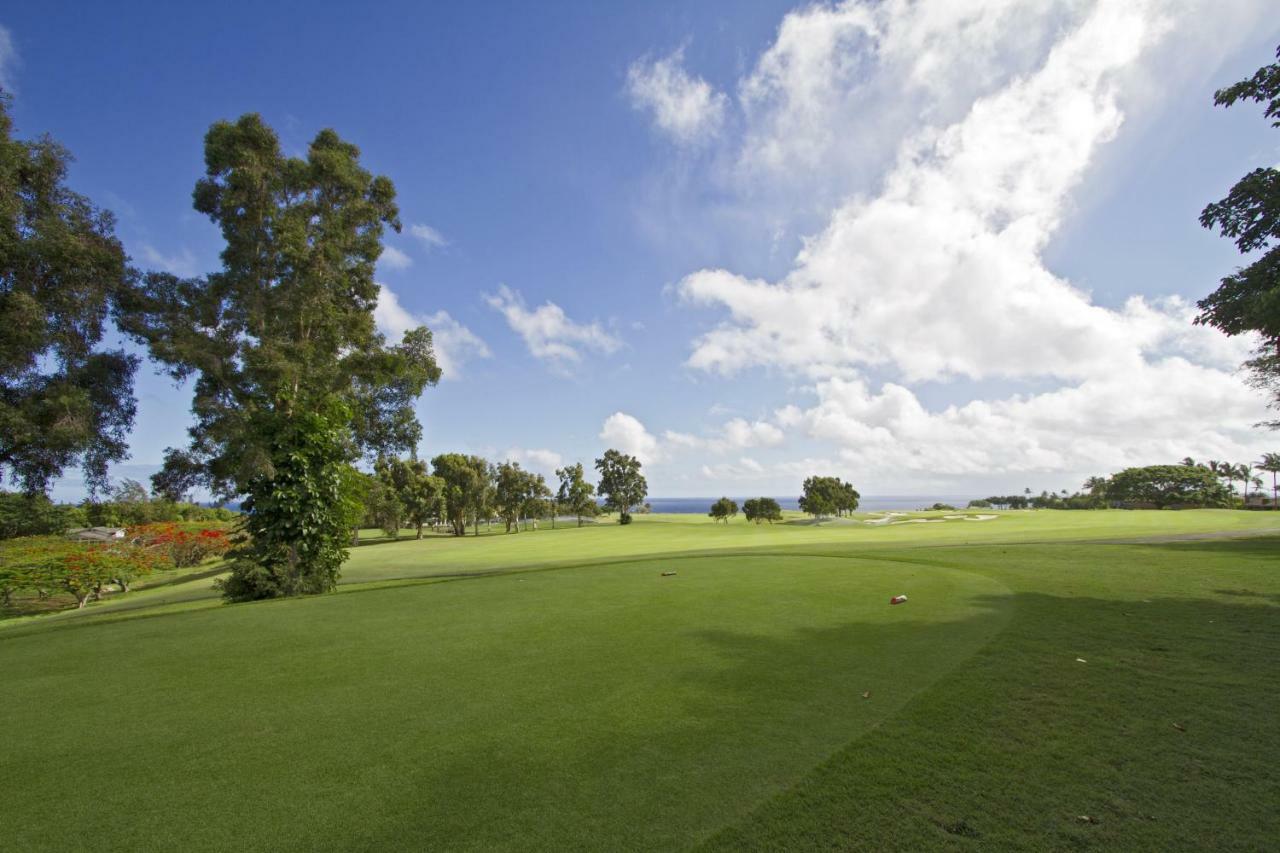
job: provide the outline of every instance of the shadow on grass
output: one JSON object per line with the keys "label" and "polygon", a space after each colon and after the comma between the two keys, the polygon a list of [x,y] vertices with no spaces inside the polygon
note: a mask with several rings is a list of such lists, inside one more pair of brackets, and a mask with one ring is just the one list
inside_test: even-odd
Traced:
{"label": "shadow on grass", "polygon": [[707,839],[705,850],[936,849],[1209,849],[1229,838],[1236,849],[1268,849],[1280,835],[1280,814],[1272,806],[1280,796],[1280,739],[1275,738],[1276,696],[1280,694],[1280,600],[1271,594],[1227,590],[1236,601],[1154,598],[1144,602],[1025,593],[983,605],[1012,607],[1009,625],[969,661],[940,679],[869,734],[849,744],[788,791],[762,804],[748,819]]}

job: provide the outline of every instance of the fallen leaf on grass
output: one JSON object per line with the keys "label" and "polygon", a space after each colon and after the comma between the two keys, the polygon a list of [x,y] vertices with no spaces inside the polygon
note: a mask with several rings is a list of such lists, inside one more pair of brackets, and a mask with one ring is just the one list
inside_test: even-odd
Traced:
{"label": "fallen leaf on grass", "polygon": [[1186,729],[1182,724],[1174,722],[1176,723],[1172,723],[1173,728],[1184,733]]}
{"label": "fallen leaf on grass", "polygon": [[867,699],[869,699],[871,695],[871,691],[866,691],[862,694],[862,698]]}
{"label": "fallen leaf on grass", "polygon": [[1092,816],[1084,815],[1079,815],[1077,819],[1082,822],[1090,824],[1097,824],[1098,820]]}
{"label": "fallen leaf on grass", "polygon": [[1076,661],[1082,663],[1087,663],[1087,660],[1086,660],[1082,658],[1077,658]]}

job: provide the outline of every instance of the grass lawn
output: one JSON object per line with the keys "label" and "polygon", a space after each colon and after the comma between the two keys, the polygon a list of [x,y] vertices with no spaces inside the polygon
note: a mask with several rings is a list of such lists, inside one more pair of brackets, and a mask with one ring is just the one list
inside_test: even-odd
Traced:
{"label": "grass lawn", "polygon": [[1280,837],[1280,537],[1183,539],[1218,531],[1261,534],[1280,525],[1264,512],[1006,512],[986,523],[716,525],[688,516],[648,516],[625,528],[609,524],[477,538],[387,542],[354,549],[339,594],[228,607],[209,597],[208,577],[132,594],[76,613],[0,622],[0,709],[7,728],[0,778],[0,850],[687,849],[1267,849]]}

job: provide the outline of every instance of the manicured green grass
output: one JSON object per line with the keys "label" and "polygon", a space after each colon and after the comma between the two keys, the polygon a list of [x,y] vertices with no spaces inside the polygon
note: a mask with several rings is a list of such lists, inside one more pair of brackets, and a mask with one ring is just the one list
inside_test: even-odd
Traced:
{"label": "manicured green grass", "polygon": [[[42,617],[0,628],[1,711],[9,734],[2,752],[0,849],[34,849],[733,849],[1266,849],[1280,833],[1280,739],[1276,738],[1280,687],[1280,538],[1176,540],[1187,533],[1264,531],[1274,523],[1262,513],[1006,513],[993,522],[898,525],[719,525],[688,517],[647,517],[626,528],[608,525],[490,537],[391,542],[356,549],[335,596],[236,606],[216,605],[203,581],[145,592],[71,616]],[[904,591],[910,601],[892,608],[887,598]]]}

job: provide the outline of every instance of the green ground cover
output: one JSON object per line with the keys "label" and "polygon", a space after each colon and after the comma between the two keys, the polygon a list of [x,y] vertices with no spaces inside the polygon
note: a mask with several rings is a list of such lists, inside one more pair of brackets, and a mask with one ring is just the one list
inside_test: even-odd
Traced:
{"label": "green ground cover", "polygon": [[1280,542],[1268,513],[1003,512],[997,520],[874,527],[856,523],[718,526],[690,516],[650,516],[628,527],[603,525],[478,538],[388,542],[354,549],[337,595],[225,607],[209,596],[209,577],[145,590],[82,612],[0,623],[1,713],[7,724],[0,789],[0,849],[116,849],[830,849],[1266,849],[1279,834],[1280,670]]}

